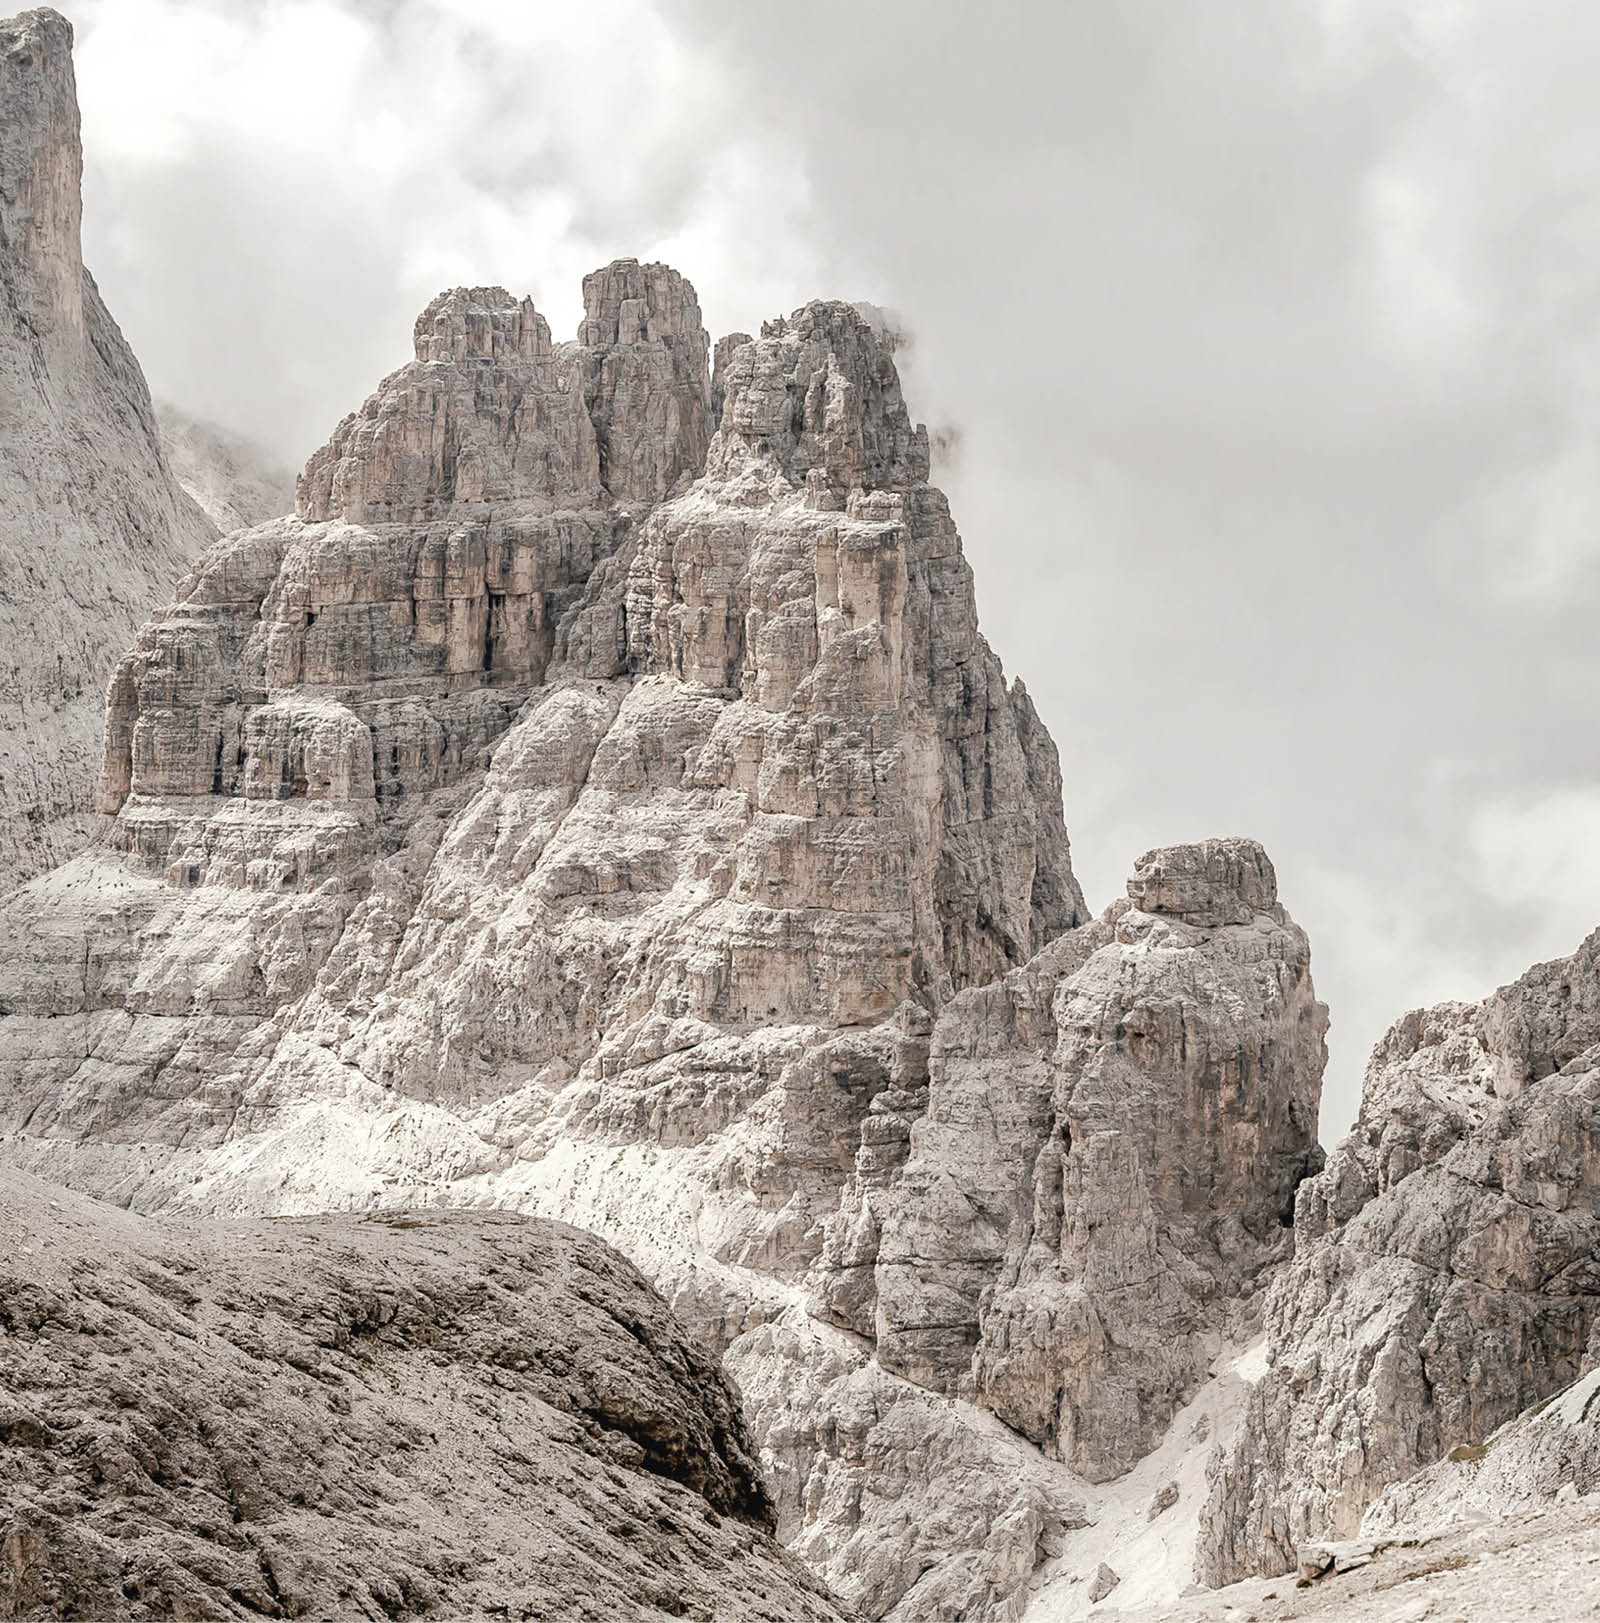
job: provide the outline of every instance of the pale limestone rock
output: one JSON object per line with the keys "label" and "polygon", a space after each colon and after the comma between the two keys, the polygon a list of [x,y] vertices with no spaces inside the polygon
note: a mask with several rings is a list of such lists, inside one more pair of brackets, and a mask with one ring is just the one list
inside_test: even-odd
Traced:
{"label": "pale limestone rock", "polygon": [[1212,1582],[1289,1569],[1300,1543],[1354,1535],[1368,1506],[1386,1488],[1455,1450],[1480,1446],[1500,1426],[1600,1361],[1600,936],[1597,932],[1570,958],[1539,966],[1477,1006],[1450,1004],[1404,1016],[1372,1054],[1356,1129],[1297,1196],[1295,1260],[1274,1283],[1268,1312],[1273,1366],[1258,1388],[1245,1434],[1214,1472],[1202,1571]]}
{"label": "pale limestone rock", "polygon": [[[116,820],[111,847],[46,876],[3,910],[16,949],[0,969],[0,1098],[10,1159],[146,1209],[241,1213],[429,1203],[506,1205],[567,1216],[614,1239],[659,1282],[706,1341],[732,1359],[803,1295],[842,1191],[859,1177],[864,1127],[890,1164],[926,1094],[930,1031],[951,996],[1012,970],[1087,916],[1070,869],[1055,752],[1020,686],[1010,686],[977,630],[970,574],[883,341],[846,305],[814,304],[723,352],[721,428],[705,449],[711,387],[692,292],[671,272],[624,262],[589,280],[580,341],[556,347],[532,307],[494,289],[442,295],[419,322],[416,354],[308,465],[297,514],[219,542],[121,664],[108,704],[102,794]],[[1009,1605],[1081,1501],[1075,1480],[977,1411],[982,1448],[947,1399],[874,1370],[896,1413],[859,1495],[873,1602],[905,1619],[939,1615],[952,1595],[974,1620]],[[977,1510],[920,1526],[879,1514],[878,1485],[911,1477],[930,1448],[968,1460]],[[800,1473],[781,1431],[761,1438],[770,1470]],[[832,1384],[820,1376],[804,1398],[829,1439]],[[1035,1487],[1019,1499],[1012,1476],[1025,1455]]]}
{"label": "pale limestone rock", "polygon": [[685,486],[701,471],[717,420],[712,414],[706,338],[695,293],[688,281],[665,265],[620,260],[584,278],[584,314],[576,354],[580,357],[583,394],[596,430],[603,483],[619,502],[656,503]]}
{"label": "pale limestone rock", "polygon": [[710,421],[714,431],[721,426],[726,395],[726,374],[729,361],[740,348],[754,341],[751,334],[737,332],[718,339],[713,347]]}
{"label": "pale limestone rock", "polygon": [[1030,1579],[1088,1519],[1071,1478],[981,1411],[916,1388],[884,1371],[858,1342],[791,1309],[732,1343],[726,1365],[744,1396],[746,1414],[762,1446],[763,1474],[777,1506],[780,1537],[845,1599],[871,1618],[953,1620],[1013,1617]]}
{"label": "pale limestone rock", "polygon": [[1457,1446],[1433,1465],[1390,1487],[1367,1509],[1361,1524],[1363,1536],[1393,1538],[1410,1529],[1467,1523],[1483,1517],[1531,1513],[1553,1504],[1586,1500],[1600,1516],[1600,1366],[1599,1362],[1577,1381],[1499,1428],[1482,1444]]}
{"label": "pale limestone rock", "polygon": [[55,12],[40,9],[0,22],[0,397],[0,644],[7,652],[0,664],[0,891],[9,888],[82,847],[94,828],[94,788],[106,680],[140,624],[167,599],[188,564],[217,532],[179,486],[164,458],[145,379],[81,261],[81,151],[69,23]]}
{"label": "pale limestone rock", "polygon": [[1307,940],[1278,903],[1271,864],[1255,842],[1232,840],[1150,852],[1137,864],[1126,901],[994,984],[964,993],[945,1008],[932,1032],[927,1095],[880,1094],[863,1126],[857,1177],[830,1229],[815,1288],[819,1312],[874,1339],[884,1367],[934,1389],[971,1397],[1094,1482],[1119,1475],[1157,1443],[1172,1415],[1204,1381],[1224,1330],[1244,1316],[1262,1273],[1287,1253],[1294,1187],[1320,1160],[1314,1137],[1327,1015],[1311,989]]}
{"label": "pale limestone rock", "polygon": [[1101,1563],[1097,1569],[1089,1587],[1088,1593],[1091,1604],[1096,1604],[1107,1597],[1121,1582],[1120,1575],[1106,1563]]}
{"label": "pale limestone rock", "polygon": [[491,1213],[322,1216],[291,1223],[173,1224],[139,1218],[9,1172],[0,1185],[0,1609],[8,1618],[505,1617],[842,1620],[849,1616],[772,1537],[774,1519],[733,1393],[636,1270],[594,1237],[538,1219]]}

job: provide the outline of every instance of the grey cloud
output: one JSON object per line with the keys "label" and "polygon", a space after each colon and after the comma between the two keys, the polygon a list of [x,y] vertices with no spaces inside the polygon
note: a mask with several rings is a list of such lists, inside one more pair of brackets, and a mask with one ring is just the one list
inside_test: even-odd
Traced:
{"label": "grey cloud", "polygon": [[[570,331],[580,273],[617,253],[665,254],[697,282],[711,326],[743,330],[814,295],[892,306],[916,341],[900,353],[911,401],[952,449],[942,467],[977,575],[985,628],[1061,743],[1077,862],[1092,901],[1103,904],[1147,845],[1242,831],[1267,841],[1290,905],[1312,933],[1319,987],[1334,1009],[1327,1131],[1343,1129],[1367,1047],[1407,1005],[1486,988],[1570,947],[1576,918],[1600,919],[1600,864],[1511,861],[1516,839],[1582,845],[1600,664],[1593,637],[1600,552],[1589,498],[1600,500],[1599,112],[1586,83],[1600,18],[1574,0],[1487,0],[1470,8],[1375,0],[1123,0],[1116,5],[879,0],[627,0],[538,11],[567,30],[555,46],[531,46],[516,12],[465,0],[323,1],[323,14],[385,23],[330,141],[358,141],[374,119],[421,96],[397,162],[377,179],[308,144],[302,122],[239,131],[203,110],[195,149],[169,161],[119,159],[114,121],[90,143],[89,257],[159,389],[300,456],[404,354],[412,315],[444,279],[507,282]],[[100,0],[86,20],[143,6],[155,30],[186,26],[166,0]]]}
{"label": "grey cloud", "polygon": [[[1252,832],[1266,840],[1317,950],[1318,982],[1335,1013],[1326,1130],[1349,1120],[1366,1049],[1404,1007],[1444,995],[1475,996],[1538,957],[1569,951],[1574,898],[1507,897],[1473,841],[1474,817],[1512,791],[1541,793],[1593,774],[1593,578],[1515,603],[1503,586],[1527,573],[1516,503],[1554,455],[1590,444],[1565,354],[1591,354],[1598,226],[1570,193],[1600,135],[1600,118],[1549,59],[1555,48],[1579,62],[1596,22],[1577,5],[1471,7],[1452,34],[1433,7],[1144,1],[1124,6],[874,4],[792,8],[757,0],[673,0],[674,18],[722,53],[728,78],[748,88],[748,116],[777,118],[808,155],[818,225],[842,284],[898,303],[918,335],[909,393],[924,409],[962,422],[966,449],[952,486],[991,639],[1029,686],[1062,747],[1076,853],[1092,900],[1104,902],[1143,845],[1207,833]],[[1600,883],[1589,873],[1575,911],[1600,921]],[[1556,133],[1542,104],[1554,86],[1567,122]]]}

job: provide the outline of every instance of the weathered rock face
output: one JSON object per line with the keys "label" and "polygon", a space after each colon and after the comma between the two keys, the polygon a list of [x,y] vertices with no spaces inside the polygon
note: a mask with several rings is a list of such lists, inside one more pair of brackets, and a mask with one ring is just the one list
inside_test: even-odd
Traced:
{"label": "weathered rock face", "polygon": [[155,410],[162,448],[175,479],[221,534],[256,526],[295,510],[295,476],[263,447],[217,424],[196,419],[173,403],[157,400]]}
{"label": "weathered rock face", "polygon": [[1436,1463],[1387,1489],[1362,1517],[1362,1536],[1389,1537],[1406,1528],[1444,1526],[1451,1523],[1532,1511],[1555,1504],[1586,1500],[1600,1524],[1600,1366],[1598,1362],[1585,1376],[1496,1430],[1482,1445],[1458,1445]]}
{"label": "weathered rock face", "polygon": [[[1007,1616],[1079,1508],[1085,1480],[1114,1476],[1157,1442],[1282,1245],[1293,1187],[1311,1158],[1324,1017],[1264,853],[1247,840],[1168,849],[1141,860],[1128,900],[1091,925],[1070,866],[1055,747],[978,632],[970,572],[894,370],[891,339],[846,304],[815,303],[711,354],[691,289],[667,268],[623,261],[587,279],[579,340],[558,345],[529,303],[492,288],[442,294],[417,323],[416,356],[340,427],[300,480],[298,514],[218,542],[119,666],[108,700],[102,791],[111,844],[38,880],[1,910],[0,1149],[13,1162],[147,1210],[269,1214],[408,1203],[512,1206],[581,1222],[620,1245],[746,1382],[785,1537],[875,1616]],[[918,1515],[920,1460],[937,1457],[975,1484],[959,1516]]]}
{"label": "weathered rock face", "polygon": [[618,262],[584,279],[585,317],[578,342],[553,346],[548,325],[530,303],[499,288],[453,289],[434,300],[415,323],[415,361],[392,376],[310,461],[300,484],[298,510],[306,521],[418,522],[488,505],[531,501],[546,508],[592,508],[609,502],[653,504],[701,470],[709,438],[708,347],[693,289],[676,271],[629,260]]}
{"label": "weathered rock face", "polygon": [[[118,919],[137,909],[113,980],[55,982],[49,941],[16,963],[7,1007],[23,1017],[130,1015],[200,1093],[229,1078],[210,1113],[225,1136],[245,1127],[231,1103],[259,1087],[296,1114],[326,1084],[340,1100],[359,1079],[385,1111],[407,1098],[469,1120],[478,1166],[540,1163],[554,1142],[662,1142],[723,1169],[685,1171],[697,1208],[709,1181],[726,1231],[694,1251],[798,1278],[816,1250],[892,1035],[960,987],[985,980],[1083,916],[1068,862],[1054,755],[1021,691],[1011,693],[975,627],[970,578],[883,345],[847,306],[813,305],[736,353],[708,473],[686,494],[648,510],[623,499],[647,483],[678,485],[709,393],[705,341],[682,342],[694,297],[672,272],[625,263],[588,280],[587,344],[551,346],[541,318],[503,293],[446,294],[418,323],[418,354],[309,464],[299,516],[219,543],[124,661],[110,690],[102,794],[127,862],[114,886]],[[62,1125],[105,1081],[65,1054],[45,1114]],[[41,894],[18,902],[20,928],[76,931]],[[283,1199],[354,1198],[379,1171],[356,1158],[337,1189]],[[45,885],[101,893],[102,857]],[[45,1078],[31,1053],[6,1071],[20,1096]],[[842,1086],[817,1061],[824,1043],[849,1075]],[[231,1058],[248,1025],[255,1027],[242,1069]],[[601,466],[623,470],[621,493],[602,485]],[[122,927],[90,927],[107,951]]]}
{"label": "weathered rock face", "polygon": [[391,1214],[246,1224],[175,1225],[135,1217],[10,1173],[0,1183],[0,1607],[8,1618],[558,1616],[565,1618],[841,1619],[847,1615],[771,1536],[772,1518],[734,1398],[715,1368],[636,1271],[597,1239],[556,1223],[504,1214]]}
{"label": "weathered rock face", "polygon": [[418,322],[417,359],[392,377],[307,466],[297,514],[217,544],[120,665],[108,701],[102,805],[117,817],[110,847],[42,878],[5,910],[20,945],[0,966],[0,1088],[12,1159],[146,1208],[276,1212],[445,1198],[559,1212],[617,1237],[720,1348],[803,1292],[875,1096],[899,1082],[925,1086],[927,1028],[953,993],[1015,966],[1085,914],[1070,868],[1054,752],[1021,688],[1010,688],[977,631],[970,578],[943,496],[926,485],[926,437],[907,416],[887,345],[847,305],[812,305],[723,354],[721,428],[707,449],[709,351],[689,286],[667,269],[623,262],[589,279],[580,341],[556,346],[532,307],[494,289],[447,293]]}
{"label": "weathered rock face", "polygon": [[1477,1006],[1450,1004],[1404,1016],[1373,1053],[1356,1129],[1297,1196],[1295,1260],[1273,1286],[1268,1317],[1274,1366],[1258,1388],[1244,1438],[1215,1469],[1204,1571],[1211,1581],[1288,1568],[1296,1545],[1309,1538],[1350,1535],[1381,1490],[1458,1448],[1479,1446],[1500,1426],[1600,1362],[1600,936],[1597,932],[1571,958],[1540,966]]}
{"label": "weathered rock face", "polygon": [[8,651],[0,676],[0,888],[8,888],[82,847],[91,832],[105,682],[138,627],[166,599],[185,568],[217,532],[176,483],[164,458],[144,377],[80,260],[81,152],[69,23],[53,11],[39,10],[0,23],[0,398],[0,640]]}
{"label": "weathered rock face", "polygon": [[1173,1412],[1203,1382],[1225,1326],[1252,1294],[1264,1268],[1286,1255],[1294,1187],[1319,1161],[1315,1132],[1327,1013],[1312,993],[1307,939],[1277,903],[1273,868],[1255,842],[1231,840],[1151,852],[1139,861],[1123,901],[1093,925],[1062,937],[1027,965],[948,1004],[933,1029],[927,1095],[880,1095],[863,1129],[856,1181],[832,1226],[818,1293],[824,1314],[875,1339],[880,1363],[920,1384],[974,1399],[1092,1481],[1117,1476],[1158,1442]]}

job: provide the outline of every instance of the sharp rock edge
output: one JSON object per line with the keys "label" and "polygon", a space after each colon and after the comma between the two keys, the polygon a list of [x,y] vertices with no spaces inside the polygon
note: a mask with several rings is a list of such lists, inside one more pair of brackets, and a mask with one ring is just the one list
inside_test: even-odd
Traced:
{"label": "sharp rock edge", "polygon": [[217,530],[179,486],[163,453],[151,400],[139,366],[82,262],[80,236],[82,159],[69,23],[55,12],[40,9],[0,22],[0,399],[0,645],[8,651],[0,667],[0,872],[13,884],[57,863],[84,845],[96,829],[94,802],[106,681],[140,625],[171,596],[172,588]]}

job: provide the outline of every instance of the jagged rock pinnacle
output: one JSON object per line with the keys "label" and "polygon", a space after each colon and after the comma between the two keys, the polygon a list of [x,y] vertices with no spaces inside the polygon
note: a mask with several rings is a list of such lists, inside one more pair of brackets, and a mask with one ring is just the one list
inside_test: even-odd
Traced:
{"label": "jagged rock pinnacle", "polygon": [[0,22],[0,400],[0,642],[9,651],[0,674],[0,872],[16,883],[80,848],[90,836],[105,683],[136,629],[167,599],[187,565],[217,532],[177,485],[164,459],[142,372],[81,263],[81,159],[70,25],[56,12],[40,9]]}

